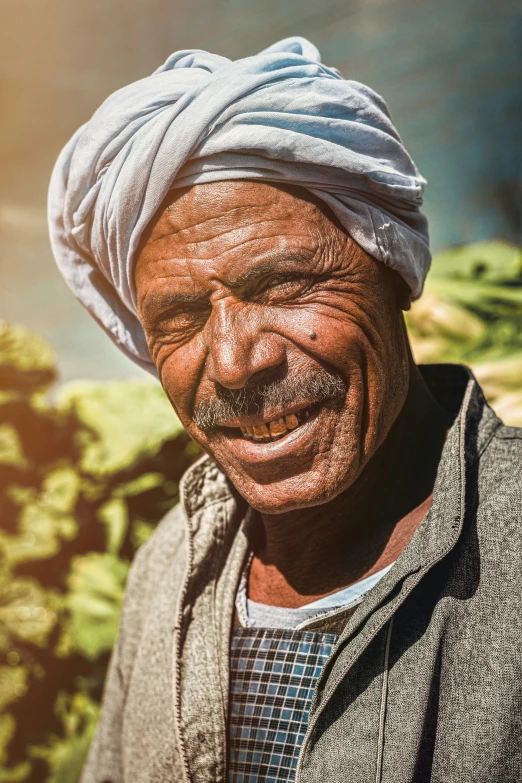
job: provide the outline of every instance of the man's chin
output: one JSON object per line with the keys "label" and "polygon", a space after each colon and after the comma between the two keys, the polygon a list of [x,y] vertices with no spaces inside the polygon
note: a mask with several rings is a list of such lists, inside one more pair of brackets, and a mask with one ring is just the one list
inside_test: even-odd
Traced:
{"label": "man's chin", "polygon": [[276,515],[324,504],[332,500],[351,485],[353,478],[344,470],[341,476],[337,471],[311,470],[279,480],[273,476],[271,482],[260,484],[241,474],[232,469],[226,472],[239,493],[251,507],[263,514],[270,515]]}

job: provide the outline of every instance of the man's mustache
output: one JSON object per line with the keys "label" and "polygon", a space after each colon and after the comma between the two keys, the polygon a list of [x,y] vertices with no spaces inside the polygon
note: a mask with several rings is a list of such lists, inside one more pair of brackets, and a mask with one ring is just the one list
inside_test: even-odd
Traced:
{"label": "man's mustache", "polygon": [[347,385],[343,378],[320,367],[309,371],[304,375],[290,376],[264,383],[247,383],[242,389],[231,389],[216,386],[216,396],[200,402],[195,406],[192,417],[194,423],[203,431],[226,425],[231,421],[245,415],[259,415],[266,412],[268,419],[271,412],[298,402],[309,405],[327,401],[338,401],[345,398]]}

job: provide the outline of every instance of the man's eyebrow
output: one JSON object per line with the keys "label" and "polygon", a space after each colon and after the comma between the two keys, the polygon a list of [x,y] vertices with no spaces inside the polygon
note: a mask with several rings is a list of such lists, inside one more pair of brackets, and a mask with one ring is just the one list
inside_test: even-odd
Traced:
{"label": "man's eyebrow", "polygon": [[169,292],[162,294],[157,294],[147,297],[143,305],[143,313],[145,316],[152,317],[159,315],[166,310],[178,305],[199,303],[206,302],[209,297],[205,294],[200,294],[189,292]]}
{"label": "man's eyebrow", "polygon": [[257,263],[249,269],[233,278],[227,280],[227,286],[233,289],[241,288],[270,274],[277,274],[292,271],[300,271],[298,264],[309,264],[313,257],[313,254],[304,252],[300,253],[292,252],[278,252],[270,255],[270,257]]}

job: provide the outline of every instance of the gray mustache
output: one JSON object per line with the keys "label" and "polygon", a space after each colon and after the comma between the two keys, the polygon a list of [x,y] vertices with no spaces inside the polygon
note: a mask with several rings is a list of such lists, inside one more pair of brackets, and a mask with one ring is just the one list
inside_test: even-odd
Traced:
{"label": "gray mustache", "polygon": [[287,377],[266,383],[246,384],[242,389],[228,389],[224,387],[216,387],[216,397],[200,402],[194,409],[192,417],[194,423],[203,431],[225,425],[233,419],[246,415],[259,415],[267,412],[267,419],[271,412],[278,408],[290,405],[298,401],[309,405],[327,401],[337,401],[345,397],[348,384],[339,376],[333,375],[321,367],[308,372],[305,376]]}

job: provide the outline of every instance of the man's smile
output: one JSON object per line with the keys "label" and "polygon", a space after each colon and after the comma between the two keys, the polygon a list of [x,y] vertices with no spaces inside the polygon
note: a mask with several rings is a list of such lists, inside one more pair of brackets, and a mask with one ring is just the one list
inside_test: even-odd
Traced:
{"label": "man's smile", "polygon": [[[246,465],[253,467],[270,466],[270,474],[272,481],[282,468],[284,473],[288,468],[307,463],[318,451],[325,432],[329,432],[333,424],[332,415],[338,416],[327,403],[315,403],[291,413],[271,419],[257,418],[260,423],[233,427],[224,426],[215,428],[213,433],[209,433],[210,439],[221,454],[226,450],[230,456],[240,461],[246,470],[250,472]],[[276,429],[276,435],[271,434]]]}
{"label": "man's smile", "polygon": [[240,433],[242,438],[260,443],[275,441],[283,438],[310,418],[317,408],[317,404],[311,403],[280,410],[260,415],[241,416],[237,421],[222,426],[227,437],[235,437]]}
{"label": "man's smile", "polygon": [[262,424],[251,427],[242,427],[241,430],[243,437],[261,442],[281,439],[291,431],[297,428],[303,421],[307,420],[310,414],[310,409],[303,410],[305,411],[300,411],[296,414],[292,413],[282,417],[275,418]]}

